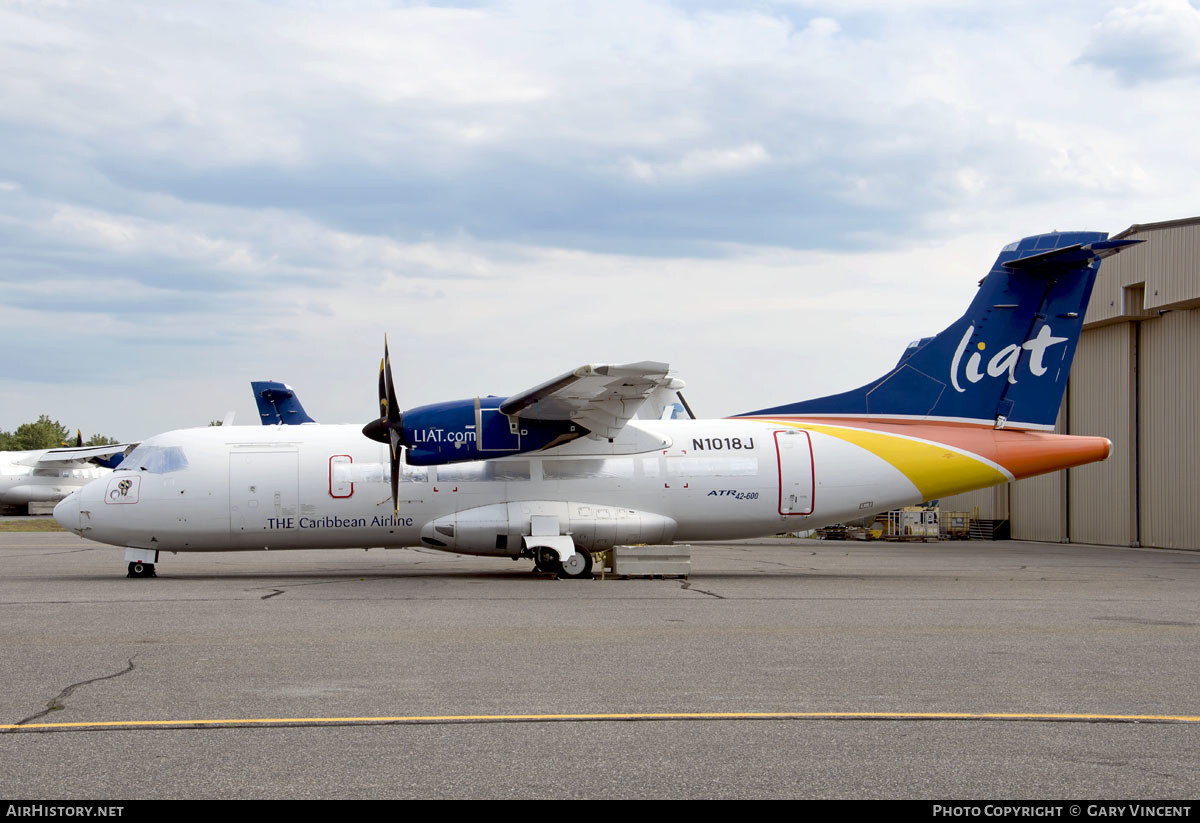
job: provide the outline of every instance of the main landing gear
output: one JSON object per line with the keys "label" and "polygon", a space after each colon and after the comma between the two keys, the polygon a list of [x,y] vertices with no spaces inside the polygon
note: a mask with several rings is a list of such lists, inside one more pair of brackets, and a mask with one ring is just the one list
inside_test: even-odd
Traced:
{"label": "main landing gear", "polygon": [[557,553],[552,549],[545,547],[540,547],[534,551],[534,571],[541,573],[553,573],[560,579],[591,579],[592,559],[589,553],[577,548],[575,552],[565,563],[559,561]]}
{"label": "main landing gear", "polygon": [[535,550],[533,554],[534,568],[534,573],[551,573],[555,571],[555,566],[558,562],[556,553],[551,549],[542,547]]}
{"label": "main landing gear", "polygon": [[592,559],[588,552],[578,549],[566,562],[559,562],[557,571],[559,579],[591,579]]}

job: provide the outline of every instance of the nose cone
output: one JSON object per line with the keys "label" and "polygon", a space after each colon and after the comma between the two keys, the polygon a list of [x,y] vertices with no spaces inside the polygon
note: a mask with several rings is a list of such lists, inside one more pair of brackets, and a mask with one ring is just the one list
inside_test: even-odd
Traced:
{"label": "nose cone", "polygon": [[80,491],[73,492],[55,506],[53,514],[55,520],[65,529],[78,533],[80,529]]}

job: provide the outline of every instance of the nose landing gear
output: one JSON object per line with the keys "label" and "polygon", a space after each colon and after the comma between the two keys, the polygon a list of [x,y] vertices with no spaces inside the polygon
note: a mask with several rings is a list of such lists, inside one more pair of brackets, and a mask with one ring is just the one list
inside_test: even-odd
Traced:
{"label": "nose landing gear", "polygon": [[156,577],[155,564],[142,562],[129,562],[127,577],[132,578],[147,578]]}
{"label": "nose landing gear", "polygon": [[155,572],[159,551],[150,549],[144,549],[126,548],[125,559],[128,564],[127,578],[153,578],[157,576]]}

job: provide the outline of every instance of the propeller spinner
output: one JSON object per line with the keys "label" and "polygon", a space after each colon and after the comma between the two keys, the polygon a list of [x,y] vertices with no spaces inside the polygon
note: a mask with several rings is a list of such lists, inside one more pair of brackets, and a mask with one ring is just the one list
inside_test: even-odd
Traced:
{"label": "propeller spinner", "polygon": [[390,447],[390,467],[391,495],[394,507],[394,513],[398,515],[398,486],[399,480],[401,447],[408,445],[404,439],[403,417],[397,406],[386,337],[385,335],[385,349],[380,369],[379,390],[380,417],[370,422],[363,427],[362,431],[365,436],[378,442],[388,443]]}

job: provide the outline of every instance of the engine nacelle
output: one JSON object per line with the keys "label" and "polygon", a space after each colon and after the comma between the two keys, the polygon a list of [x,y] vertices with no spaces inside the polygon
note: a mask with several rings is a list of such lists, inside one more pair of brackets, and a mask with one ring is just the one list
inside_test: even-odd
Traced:
{"label": "engine nacelle", "polygon": [[497,408],[505,398],[489,396],[448,402],[413,408],[402,413],[402,421],[407,449],[405,461],[412,465],[424,466],[494,458],[538,450],[570,441],[587,433],[585,429],[570,421],[541,421],[508,417]]}
{"label": "engine nacelle", "polygon": [[616,506],[568,502],[538,501],[523,501],[504,504],[495,504],[464,510],[426,523],[421,532],[422,542],[431,547],[467,554],[512,556],[519,555],[524,547],[538,545],[538,536],[548,536],[545,528],[533,528],[535,516],[543,527],[549,517],[557,519],[559,535],[569,535],[577,547],[590,551],[607,549],[619,544],[656,544],[672,542],[677,524],[673,519],[662,515]]}

